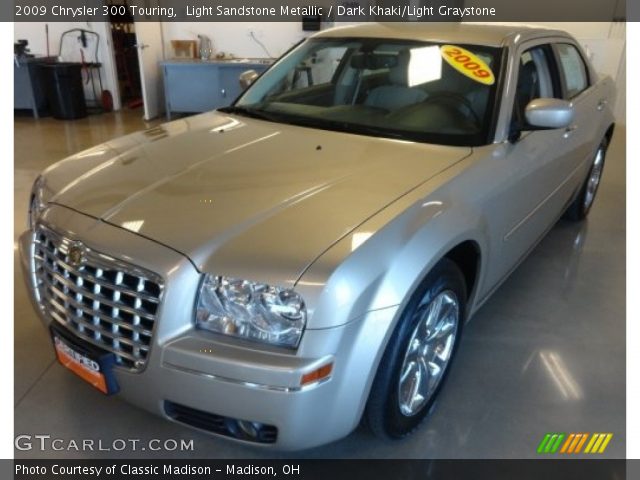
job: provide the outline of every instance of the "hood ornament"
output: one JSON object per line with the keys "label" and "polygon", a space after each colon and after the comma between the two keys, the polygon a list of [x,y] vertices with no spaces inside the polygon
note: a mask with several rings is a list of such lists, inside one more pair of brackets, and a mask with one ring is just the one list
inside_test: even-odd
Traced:
{"label": "hood ornament", "polygon": [[85,253],[85,249],[84,245],[80,242],[75,242],[70,245],[67,253],[68,259],[69,264],[73,267],[79,267],[84,261]]}

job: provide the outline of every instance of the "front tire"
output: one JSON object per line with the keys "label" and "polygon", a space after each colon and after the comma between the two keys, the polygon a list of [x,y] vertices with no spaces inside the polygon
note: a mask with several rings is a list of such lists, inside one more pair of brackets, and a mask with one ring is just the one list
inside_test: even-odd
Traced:
{"label": "front tire", "polygon": [[580,221],[585,219],[589,213],[592,207],[601,181],[605,160],[606,153],[608,146],[608,142],[605,137],[600,144],[597,150],[587,177],[580,190],[579,194],[568,208],[565,215],[566,218],[573,221]]}
{"label": "front tire", "polygon": [[467,292],[463,275],[455,263],[444,258],[433,268],[411,299],[402,315],[385,351],[373,384],[365,412],[365,418],[373,433],[384,438],[402,438],[413,432],[427,416],[446,378],[460,338],[465,314]]}

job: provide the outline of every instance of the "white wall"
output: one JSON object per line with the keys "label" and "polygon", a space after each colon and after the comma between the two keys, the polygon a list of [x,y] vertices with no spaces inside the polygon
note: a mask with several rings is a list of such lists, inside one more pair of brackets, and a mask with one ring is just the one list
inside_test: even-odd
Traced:
{"label": "white wall", "polygon": [[[207,35],[212,41],[215,52],[223,52],[240,57],[261,58],[270,56],[278,57],[301,39],[307,36],[309,32],[303,32],[301,22],[265,22],[251,23],[247,22],[237,23],[203,22],[168,22],[163,24],[163,33],[165,40],[165,50],[168,57],[172,56],[171,40],[197,40],[197,34]],[[254,32],[259,41],[264,44],[269,53],[268,55],[263,48],[249,36],[250,30]]]}
{"label": "white wall", "polygon": [[[101,72],[103,88],[111,91],[115,96],[116,80],[112,54],[108,45],[111,41],[110,36],[109,25],[105,22],[50,22],[49,27],[49,51],[51,56],[58,56],[60,49],[60,41],[62,33],[70,29],[79,28],[97,32],[100,36],[98,54],[98,59],[103,65]],[[45,27],[45,23],[37,22],[15,22],[14,27],[14,40],[23,39],[28,40],[31,53],[40,56],[45,56],[47,52],[47,45]],[[65,37],[62,54],[65,61],[81,61],[80,53],[81,45],[76,39],[79,34],[70,34]],[[83,49],[86,61],[94,61],[95,53],[95,47],[94,43],[89,43],[86,49]],[[87,90],[88,98],[93,99],[93,93]],[[119,109],[119,104],[115,103],[114,108]],[[92,41],[92,36],[87,36],[88,40]],[[97,83],[97,73],[95,79]],[[98,83],[95,88],[98,89]]]}
{"label": "white wall", "polygon": [[[46,55],[46,42],[45,23],[37,22],[16,22],[14,25],[14,39],[27,39],[32,53],[39,55]],[[65,31],[74,28],[83,28],[91,31],[91,29],[86,22],[53,22],[48,24],[49,28],[49,34],[50,54],[56,56],[58,55],[61,34]]]}

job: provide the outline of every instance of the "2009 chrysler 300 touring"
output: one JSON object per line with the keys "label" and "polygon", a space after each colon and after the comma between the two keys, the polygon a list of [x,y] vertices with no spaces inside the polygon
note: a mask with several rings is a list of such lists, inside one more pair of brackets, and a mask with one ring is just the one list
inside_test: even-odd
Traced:
{"label": "2009 chrysler 300 touring", "polygon": [[447,375],[465,323],[562,214],[579,221],[588,214],[596,194],[613,128],[611,79],[598,77],[575,40],[564,32],[506,26],[371,24],[322,31],[291,50],[256,80],[232,106],[116,139],[63,160],[45,171],[34,184],[30,207],[30,229],[21,236],[22,259],[37,310],[50,330],[58,360],[97,388],[177,422],[240,441],[286,449],[308,448],[346,436],[364,418],[376,434],[392,438],[407,435],[425,418]]}

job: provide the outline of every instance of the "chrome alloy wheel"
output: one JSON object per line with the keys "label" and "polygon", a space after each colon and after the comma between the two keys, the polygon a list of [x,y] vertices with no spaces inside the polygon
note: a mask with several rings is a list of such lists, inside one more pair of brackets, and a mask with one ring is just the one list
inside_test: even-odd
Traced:
{"label": "chrome alloy wheel", "polygon": [[398,388],[400,412],[405,416],[413,416],[419,412],[432,396],[443,377],[453,352],[460,316],[460,308],[459,301],[455,293],[450,290],[446,290],[436,296],[420,313],[421,317],[411,336],[402,364]]}
{"label": "chrome alloy wheel", "polygon": [[603,169],[605,152],[603,147],[600,147],[597,152],[595,157],[586,188],[583,207],[585,211],[588,211],[593,203],[601,178]]}

